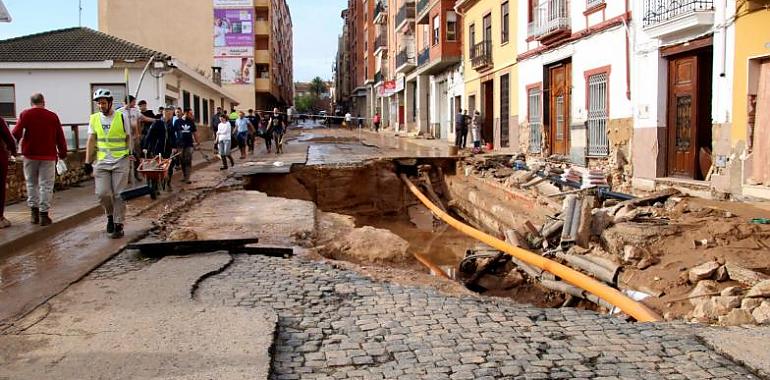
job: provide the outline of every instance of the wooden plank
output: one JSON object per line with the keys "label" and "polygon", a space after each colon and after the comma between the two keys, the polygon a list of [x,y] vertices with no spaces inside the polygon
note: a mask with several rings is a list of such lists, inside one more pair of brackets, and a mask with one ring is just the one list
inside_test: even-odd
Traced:
{"label": "wooden plank", "polygon": [[158,256],[179,255],[210,252],[221,250],[231,251],[244,248],[247,244],[255,244],[259,242],[259,238],[244,238],[240,239],[199,240],[195,241],[172,241],[150,242],[141,242],[128,245],[126,249],[132,249],[139,250],[143,255],[150,256]]}

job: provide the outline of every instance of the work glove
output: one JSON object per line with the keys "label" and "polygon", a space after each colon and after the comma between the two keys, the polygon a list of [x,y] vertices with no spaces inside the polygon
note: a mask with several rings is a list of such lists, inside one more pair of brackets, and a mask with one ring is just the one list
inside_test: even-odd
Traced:
{"label": "work glove", "polygon": [[93,167],[91,163],[87,163],[86,161],[83,166],[83,170],[86,175],[91,175],[93,172]]}

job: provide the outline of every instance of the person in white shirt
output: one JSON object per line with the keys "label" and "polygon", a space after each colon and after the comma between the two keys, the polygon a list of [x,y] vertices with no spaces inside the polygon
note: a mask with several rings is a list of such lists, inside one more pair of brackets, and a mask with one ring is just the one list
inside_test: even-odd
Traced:
{"label": "person in white shirt", "polygon": [[[131,146],[135,157],[133,168],[133,176],[136,181],[141,182],[142,178],[138,172],[138,167],[140,160],[142,151],[141,146],[142,133],[141,132],[140,123],[148,122],[151,123],[156,120],[141,114],[140,110],[136,107],[136,99],[133,95],[128,95],[124,106],[116,110],[128,118],[130,125]],[[129,175],[129,181],[132,179]]]}
{"label": "person in white shirt", "polygon": [[349,128],[347,127],[351,127],[352,120],[352,116],[350,112],[346,113],[345,118],[344,127]]}
{"label": "person in white shirt", "polygon": [[220,116],[220,122],[217,127],[216,138],[219,154],[223,164],[220,170],[228,170],[228,164],[227,159],[229,159],[232,166],[234,166],[234,161],[230,153],[231,143],[232,128],[229,122],[228,116],[224,114]]}

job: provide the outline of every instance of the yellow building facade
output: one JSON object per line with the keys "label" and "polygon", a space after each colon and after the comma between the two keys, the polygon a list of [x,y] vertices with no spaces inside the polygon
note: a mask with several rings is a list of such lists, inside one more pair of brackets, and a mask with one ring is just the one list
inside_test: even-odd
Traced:
{"label": "yellow building facade", "polygon": [[516,66],[518,51],[516,43],[518,3],[512,0],[507,1],[493,0],[459,0],[455,8],[462,17],[463,23],[463,60],[465,88],[465,99],[469,115],[480,110],[483,121],[482,138],[483,143],[492,143],[495,150],[508,150],[517,151],[519,147],[518,72]]}
{"label": "yellow building facade", "polygon": [[744,195],[766,198],[770,196],[770,11],[766,1],[752,0],[739,0],[736,5],[735,32],[735,51],[733,97],[733,121],[730,138],[731,148],[735,159],[731,160],[730,190],[734,192],[740,191]]}

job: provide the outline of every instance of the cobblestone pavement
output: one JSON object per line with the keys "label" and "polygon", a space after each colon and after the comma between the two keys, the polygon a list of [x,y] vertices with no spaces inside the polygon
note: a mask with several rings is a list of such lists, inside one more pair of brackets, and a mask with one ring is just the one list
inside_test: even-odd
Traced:
{"label": "cobblestone pavement", "polygon": [[482,379],[505,378],[543,379],[602,378],[687,379],[739,379],[754,378],[746,369],[717,354],[702,344],[694,334],[696,329],[684,325],[628,323],[618,319],[575,309],[540,309],[500,299],[442,295],[430,288],[409,287],[375,281],[353,272],[336,268],[331,264],[303,260],[237,255],[230,268],[202,282],[195,297],[205,303],[247,307],[269,305],[279,314],[279,326],[272,364],[273,379]]}

